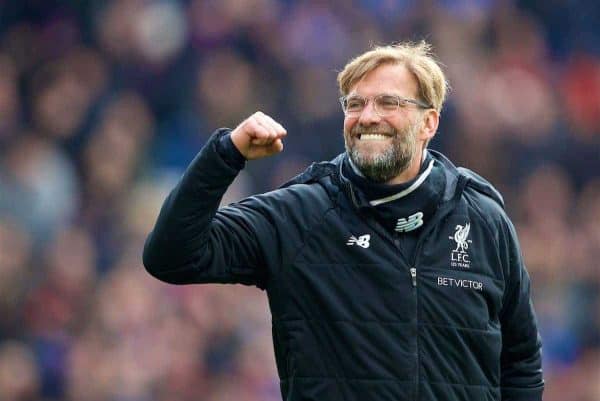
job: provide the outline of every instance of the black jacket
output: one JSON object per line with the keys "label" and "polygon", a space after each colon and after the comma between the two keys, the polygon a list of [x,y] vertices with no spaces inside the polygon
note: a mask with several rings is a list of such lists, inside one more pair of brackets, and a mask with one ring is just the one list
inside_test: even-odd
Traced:
{"label": "black jacket", "polygon": [[541,366],[541,346],[530,298],[530,282],[522,260],[514,228],[505,213],[500,195],[484,179],[465,169],[456,168],[441,154],[431,151],[446,173],[446,189],[433,221],[425,227],[419,239],[413,260],[405,260],[398,250],[397,240],[372,217],[371,206],[341,173],[342,155],[330,162],[315,164],[282,188],[218,209],[220,198],[239,172],[216,151],[217,140],[228,131],[222,130],[213,135],[165,201],[153,232],[148,237],[144,251],[144,264],[151,275],[170,283],[238,283],[254,285],[267,291],[272,317],[274,347],[283,400],[290,401],[541,400],[543,385]]}

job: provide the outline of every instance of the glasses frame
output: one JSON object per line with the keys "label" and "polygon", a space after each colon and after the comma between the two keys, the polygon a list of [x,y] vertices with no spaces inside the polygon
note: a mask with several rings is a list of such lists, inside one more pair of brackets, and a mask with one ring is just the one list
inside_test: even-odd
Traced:
{"label": "glasses frame", "polygon": [[[370,101],[375,100],[378,98],[385,96],[396,98],[397,102],[397,105],[395,110],[383,113],[379,109],[377,106],[377,102],[374,102],[374,111],[381,117],[386,117],[393,114],[402,108],[402,103],[407,103],[412,104],[420,108],[425,109],[429,109],[433,108],[433,107],[415,99],[406,98],[393,94],[384,94],[386,93],[370,97],[365,97],[358,95],[349,95],[340,97],[339,100],[343,111],[346,116],[359,116],[364,110]],[[353,97],[364,99],[365,103],[364,107],[360,111],[354,112],[347,112],[345,105],[346,101],[350,98],[355,98]]]}

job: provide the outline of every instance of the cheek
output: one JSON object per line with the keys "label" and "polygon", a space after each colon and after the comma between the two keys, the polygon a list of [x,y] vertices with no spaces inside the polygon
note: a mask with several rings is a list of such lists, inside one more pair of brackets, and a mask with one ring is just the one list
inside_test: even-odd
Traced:
{"label": "cheek", "polygon": [[399,132],[403,132],[410,123],[406,118],[397,118],[389,117],[384,121],[384,125],[385,124]]}
{"label": "cheek", "polygon": [[350,118],[346,117],[344,120],[344,126],[343,126],[345,135],[346,134],[348,134],[355,125],[358,120],[357,118]]}

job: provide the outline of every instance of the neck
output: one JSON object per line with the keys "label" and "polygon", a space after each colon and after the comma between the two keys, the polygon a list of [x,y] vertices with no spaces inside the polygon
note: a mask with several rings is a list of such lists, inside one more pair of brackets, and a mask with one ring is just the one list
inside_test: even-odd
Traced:
{"label": "neck", "polygon": [[398,175],[385,183],[391,185],[395,185],[404,183],[409,181],[413,179],[418,175],[423,161],[425,157],[426,150],[424,148],[421,152],[417,152],[413,158],[408,168]]}

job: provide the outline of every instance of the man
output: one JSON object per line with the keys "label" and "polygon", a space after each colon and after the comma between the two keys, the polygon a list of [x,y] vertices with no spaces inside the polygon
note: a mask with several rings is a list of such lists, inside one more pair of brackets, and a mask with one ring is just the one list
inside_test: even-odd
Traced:
{"label": "man", "polygon": [[530,286],[514,229],[504,211],[502,198],[491,185],[473,172],[456,167],[442,155],[426,148],[429,141],[435,135],[446,94],[446,81],[426,42],[374,48],[351,61],[338,76],[344,114],[345,153],[328,162],[314,164],[280,189],[218,209],[220,198],[247,161],[282,152],[286,130],[270,117],[258,111],[233,130],[219,129],[202,149],[165,202],[144,250],[144,264],[151,275],[170,283],[239,283],[257,286],[267,292],[272,315],[274,348],[283,399],[293,401],[482,400],[541,400],[543,388],[540,343],[530,299]]}

